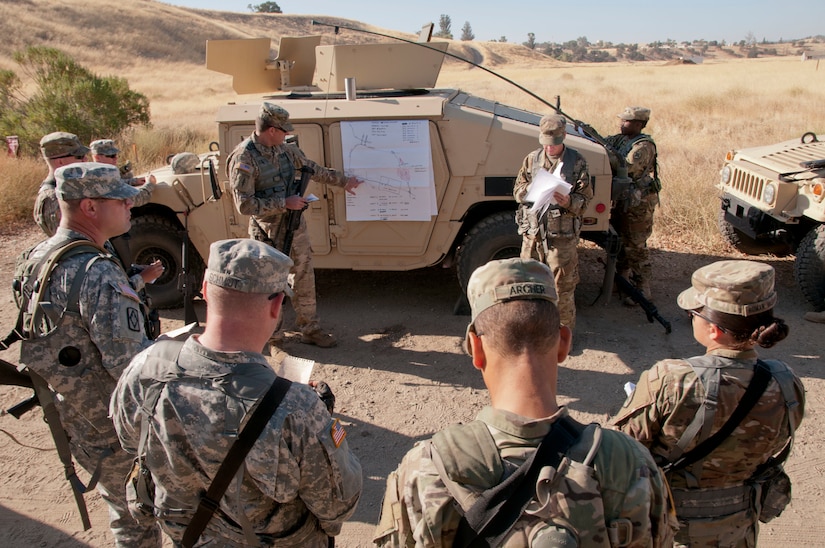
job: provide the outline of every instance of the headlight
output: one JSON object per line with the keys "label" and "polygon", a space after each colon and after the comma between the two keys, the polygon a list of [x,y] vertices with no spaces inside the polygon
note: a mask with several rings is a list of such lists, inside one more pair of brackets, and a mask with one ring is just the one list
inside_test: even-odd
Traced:
{"label": "headlight", "polygon": [[720,172],[721,178],[721,185],[727,185],[731,179],[731,175],[732,171],[730,166],[725,165]]}
{"label": "headlight", "polygon": [[776,184],[770,183],[765,187],[763,193],[762,198],[768,205],[773,204],[774,200],[776,196]]}

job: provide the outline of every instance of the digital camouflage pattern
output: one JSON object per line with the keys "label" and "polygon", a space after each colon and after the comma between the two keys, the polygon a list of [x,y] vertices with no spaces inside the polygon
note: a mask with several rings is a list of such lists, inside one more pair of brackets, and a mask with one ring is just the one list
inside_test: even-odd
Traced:
{"label": "digital camouflage pattern", "polygon": [[90,150],[93,155],[112,156],[117,155],[121,152],[116,146],[114,141],[110,139],[100,139],[91,142],[89,146]]}
{"label": "digital camouflage pattern", "polygon": [[[282,249],[286,230],[286,219],[288,211],[285,206],[288,191],[294,184],[295,175],[303,165],[314,169],[313,179],[324,184],[346,187],[348,177],[331,169],[319,165],[306,157],[298,147],[290,144],[268,147],[261,144],[254,133],[251,137],[239,144],[230,155],[227,165],[233,197],[239,213],[250,216],[249,233],[252,238],[263,241],[270,240],[276,248]],[[317,333],[320,329],[320,322],[318,318],[312,252],[306,221],[302,215],[299,228],[295,231],[289,256],[295,262],[292,271],[294,296],[291,301],[296,314],[296,324],[303,334]],[[266,164],[261,167],[248,146],[253,146]],[[262,175],[262,168],[269,174],[266,178]]]}
{"label": "digital camouflage pattern", "polygon": [[56,194],[59,200],[67,201],[88,198],[101,198],[119,200],[132,199],[140,192],[135,188],[122,182],[119,169],[113,165],[94,162],[80,162],[58,168],[55,172],[55,178],[57,182]]}
{"label": "digital camouflage pattern", "polygon": [[[151,419],[145,460],[154,480],[156,514],[164,531],[178,544],[199,501],[198,494],[205,491],[254,408],[275,379],[275,374],[262,354],[246,352],[217,352],[203,346],[192,336],[184,344],[177,362],[153,359],[148,350],[137,355],[121,378],[111,402],[111,414],[121,443],[128,452],[136,453],[139,445],[141,412],[152,379],[171,379],[161,391]],[[362,489],[361,467],[345,439],[334,439],[336,424],[312,388],[294,382],[267,426],[249,452],[237,481],[232,482],[200,540],[213,541],[215,546],[244,546],[248,543],[239,525],[248,522],[265,545],[327,548],[329,536],[339,534],[343,522],[353,513]]]}
{"label": "digital camouflage pattern", "polygon": [[284,292],[291,297],[292,291],[288,283],[288,274],[293,264],[291,259],[276,249],[257,240],[243,239],[218,240],[211,244],[205,279],[208,283],[232,290],[248,293],[274,294]]}
{"label": "digital camouflage pattern", "polygon": [[[704,401],[706,391],[701,381],[687,361],[672,359],[662,361],[641,374],[635,389],[610,424],[635,438],[650,450],[657,462],[664,463]],[[733,433],[716,448],[702,463],[699,476],[695,477],[699,489],[710,490],[743,487],[758,466],[781,450],[790,436],[785,400],[776,381],[772,380],[762,397]],[[692,546],[755,546],[758,529],[758,516],[752,505],[744,510],[702,518],[686,519],[678,502],[690,494],[689,486],[693,481],[684,469],[674,471],[668,478],[677,502],[677,512],[682,527],[676,537],[678,542]],[[756,352],[717,349],[709,352],[715,366],[721,368],[721,378],[718,396],[718,404],[713,423],[714,433],[726,422],[740,401],[753,375],[757,357]],[[801,422],[804,414],[804,388],[800,379],[794,375],[797,400],[800,404],[791,410],[797,425]],[[686,453],[698,444],[695,439],[685,448]],[[744,496],[749,500],[754,499],[747,491]],[[718,504],[724,504],[720,496]]]}
{"label": "digital camouflage pattern", "polygon": [[726,260],[712,263],[694,271],[691,278],[691,287],[680,293],[676,302],[682,309],[691,310],[706,307],[719,312],[744,316],[749,316],[767,311],[773,308],[777,301],[777,294],[774,289],[775,273],[773,267],[762,262],[743,260]]}
{"label": "digital camouflage pattern", "polygon": [[627,106],[618,116],[621,120],[632,121],[649,121],[651,111],[648,108],[636,106]]}
{"label": "digital camouflage pattern", "polygon": [[189,152],[182,152],[175,155],[169,162],[174,174],[183,174],[194,173],[197,169],[200,163],[200,159],[196,154]]}
{"label": "digital camouflage pattern", "polygon": [[[622,545],[635,548],[671,545],[673,521],[668,517],[666,490],[658,469],[647,451],[637,442],[617,432],[601,431],[602,436],[594,455],[577,460],[564,457],[556,473],[550,468],[543,469],[536,487],[536,494],[501,546],[524,548],[541,532],[552,534],[555,542],[547,545],[537,541],[534,545],[606,547]],[[396,471],[389,475],[381,516],[374,538],[376,545],[399,547],[407,546],[448,547],[452,545],[461,516],[452,494],[441,477],[433,460],[434,444],[427,441],[416,444],[406,455]],[[568,413],[565,407],[546,419],[528,419],[508,412],[485,407],[477,418],[487,426],[494,442],[491,455],[477,454],[480,446],[472,437],[463,437],[454,431],[455,455],[472,454],[475,460],[503,464],[506,476],[511,473],[529,457],[554,422]],[[460,466],[450,476],[471,499],[503,480],[500,466],[475,467],[476,474],[467,474],[467,468]],[[585,434],[566,454],[586,456],[593,446],[595,437]],[[626,534],[619,533],[617,519],[632,525]],[[450,427],[464,430],[467,425]],[[615,534],[611,540],[610,528]]]}
{"label": "digital camouflage pattern", "polygon": [[[40,374],[55,391],[55,403],[63,426],[69,436],[72,453],[79,464],[91,474],[100,462],[101,472],[98,489],[109,506],[110,524],[118,546],[160,546],[160,534],[154,524],[139,524],[129,515],[122,483],[131,466],[131,459],[120,450],[114,428],[108,416],[108,402],[117,380],[131,357],[150,344],[144,333],[139,300],[121,267],[110,257],[102,257],[91,263],[81,285],[78,300],[79,314],[67,312],[58,320],[59,312],[67,307],[71,284],[93,253],[83,253],[62,260],[53,271],[42,302],[51,304],[53,311],[46,336],[22,342],[20,362]],[[89,238],[81,234],[59,227],[55,236],[36,247],[30,255],[29,262],[34,263],[59,241]]]}
{"label": "digital camouflage pattern", "polygon": [[[622,247],[617,259],[617,271],[628,275],[634,283],[650,299],[649,284],[652,278],[652,269],[647,242],[652,233],[655,209],[659,202],[659,190],[655,181],[655,173],[657,158],[657,151],[655,143],[649,135],[641,134],[632,138],[617,134],[606,138],[607,147],[625,160],[628,174],[635,185],[634,193],[626,199],[617,201],[611,211],[611,223],[617,231],[622,242]],[[628,107],[618,116],[624,120],[635,120],[648,121],[650,110],[642,107]],[[610,158],[615,172],[618,163],[615,158]]]}
{"label": "digital camouflage pattern", "polygon": [[[514,197],[519,204],[516,220],[523,238],[521,258],[535,258],[550,266],[554,274],[559,297],[559,311],[562,324],[575,330],[575,289],[579,280],[577,247],[583,214],[593,196],[593,191],[585,159],[573,149],[565,147],[561,157],[549,157],[542,148],[532,152],[526,156],[514,183]],[[562,162],[560,176],[573,186],[570,193],[570,203],[568,207],[552,206],[540,221],[529,209],[530,205],[525,200],[534,176],[541,167],[553,173],[558,166]],[[547,236],[542,240],[542,229]]]}

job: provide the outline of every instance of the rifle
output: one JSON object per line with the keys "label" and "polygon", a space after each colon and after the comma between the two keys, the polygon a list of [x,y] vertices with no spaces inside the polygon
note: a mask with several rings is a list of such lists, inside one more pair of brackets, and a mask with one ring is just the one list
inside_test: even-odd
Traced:
{"label": "rifle", "polygon": [[[33,383],[30,375],[26,371],[22,372],[13,364],[4,360],[0,359],[0,385],[20,386],[34,389]],[[19,402],[6,410],[7,413],[18,419],[24,414],[40,404],[36,394]]]}
{"label": "rifle", "polygon": [[639,305],[645,311],[649,323],[653,323],[654,319],[664,326],[667,334],[671,333],[672,329],[670,322],[663,318],[659,313],[655,305],[651,302],[632,284],[617,271],[614,275],[614,279],[620,291],[624,293]]}
{"label": "rifle", "polygon": [[[299,228],[302,214],[306,206],[300,210],[289,210],[287,215],[286,224],[286,229],[282,251],[285,255],[289,256],[295,231]],[[315,171],[307,165],[300,168],[301,174],[300,182],[299,182],[297,195],[304,196],[311,178]]]}

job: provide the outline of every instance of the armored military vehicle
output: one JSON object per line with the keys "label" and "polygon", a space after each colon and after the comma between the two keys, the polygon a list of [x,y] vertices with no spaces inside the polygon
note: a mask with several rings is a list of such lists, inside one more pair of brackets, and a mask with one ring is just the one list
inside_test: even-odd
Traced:
{"label": "armored military vehicle", "polygon": [[[176,170],[169,166],[152,172],[160,183],[149,204],[133,210],[132,249],[137,264],[158,257],[167,269],[150,290],[155,306],[170,307],[181,303],[178,279],[182,264],[182,240],[187,231],[191,245],[187,270],[198,280],[211,242],[219,239],[247,236],[247,219],[236,211],[223,162],[238,144],[252,133],[262,99],[283,106],[289,113],[299,147],[314,161],[365,179],[354,197],[312,181],[307,192],[317,197],[305,212],[317,268],[402,271],[437,265],[456,265],[460,283],[465,285],[473,269],[491,259],[518,255],[521,243],[514,220],[513,183],[525,155],[536,148],[540,114],[503,105],[456,89],[434,88],[448,43],[378,43],[355,45],[320,45],[320,36],[281,38],[277,58],[270,61],[270,39],[208,41],[206,68],[233,75],[233,88],[240,94],[263,94],[257,101],[226,104],[217,111],[218,139],[193,170]],[[607,153],[600,143],[581,136],[576,126],[569,125],[567,143],[585,156],[596,194],[584,216],[584,233],[603,234],[608,230],[613,179]]]}
{"label": "armored military vehicle", "polygon": [[795,277],[804,295],[817,310],[825,308],[825,183],[825,144],[816,134],[808,132],[800,138],[770,145],[727,152],[718,187],[722,190],[719,226],[724,239],[741,251],[748,254],[772,253],[780,255],[796,252]]}

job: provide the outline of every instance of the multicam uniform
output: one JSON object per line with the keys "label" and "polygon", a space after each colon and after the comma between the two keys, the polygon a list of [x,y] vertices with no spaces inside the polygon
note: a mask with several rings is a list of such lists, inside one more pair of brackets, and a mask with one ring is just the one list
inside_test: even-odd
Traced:
{"label": "multicam uniform", "polygon": [[[785,399],[776,380],[772,380],[762,397],[732,434],[704,459],[687,468],[673,471],[668,477],[673,493],[681,528],[676,536],[677,543],[694,547],[726,546],[755,547],[758,530],[758,518],[752,486],[746,483],[759,466],[781,450],[791,435]],[[697,414],[708,391],[688,361],[672,359],[659,362],[641,375],[636,388],[612,422],[613,426],[637,439],[648,448],[659,463],[670,462],[681,436]],[[753,376],[757,356],[754,350],[741,351],[718,349],[709,351],[705,358],[710,366],[721,370],[717,405],[711,432],[700,438],[704,439],[720,429],[734,411]],[[800,379],[793,374],[797,405],[790,412],[796,426],[802,421],[804,410],[804,388]],[[700,435],[684,448],[686,453],[699,444]]]}
{"label": "multicam uniform", "polygon": [[[165,532],[178,544],[199,502],[199,494],[206,491],[244,423],[277,376],[260,353],[220,352],[205,348],[194,335],[183,344],[177,359],[160,357],[153,348],[138,355],[123,375],[112,399],[112,415],[120,440],[126,450],[137,453],[140,439],[141,409],[146,403],[152,380],[169,381],[162,387],[150,421],[145,455],[155,483],[155,512]],[[261,545],[327,548],[328,536],[339,534],[343,522],[353,513],[362,489],[361,466],[316,393],[309,387],[294,382],[263,432],[246,457],[242,472],[228,489],[200,540],[211,540],[216,547],[248,545],[241,525],[246,523],[257,533]]]}
{"label": "multicam uniform", "polygon": [[[523,237],[521,258],[535,258],[546,263],[553,271],[559,296],[558,307],[562,324],[574,329],[576,316],[575,305],[575,289],[579,279],[577,249],[583,214],[593,196],[593,191],[585,159],[575,149],[565,146],[561,157],[548,157],[543,148],[533,151],[525,159],[514,184],[514,197],[520,205],[517,214],[518,231]],[[560,161],[562,165],[559,176],[573,186],[570,193],[570,205],[566,208],[556,205],[550,207],[540,221],[529,210],[530,205],[525,200],[531,183],[541,167],[553,173]]]}
{"label": "multicam uniform", "polygon": [[[56,321],[54,329],[46,336],[22,341],[20,362],[45,379],[55,392],[55,402],[62,424],[70,440],[71,452],[79,464],[91,474],[99,465],[101,472],[97,489],[109,506],[110,524],[118,546],[144,547],[161,545],[160,533],[154,523],[137,524],[127,509],[123,484],[132,464],[132,457],[121,450],[114,428],[108,416],[108,403],[118,378],[127,365],[130,358],[151,343],[144,334],[139,300],[118,263],[110,256],[98,255],[83,275],[82,270],[94,253],[82,253],[62,259],[49,277],[49,286],[42,301],[51,303],[55,312],[67,308],[73,282],[79,276],[83,276],[76,303]],[[85,235],[59,227],[53,237],[36,247],[29,257],[29,264],[35,263],[59,242],[70,240],[89,240]]]}
{"label": "multicam uniform", "polygon": [[652,233],[654,211],[659,202],[659,183],[657,179],[657,152],[655,143],[649,135],[643,133],[631,138],[619,134],[607,137],[606,143],[625,159],[629,176],[635,184],[634,192],[626,199],[616,202],[611,212],[611,220],[619,235],[623,245],[617,260],[617,268],[619,272],[631,271],[631,278],[638,288],[647,288],[652,277],[652,267],[646,242]]}
{"label": "multicam uniform", "polygon": [[[231,154],[228,161],[228,172],[236,206],[241,214],[250,215],[249,235],[260,241],[271,241],[278,250],[282,249],[286,232],[287,211],[285,204],[286,197],[295,194],[295,179],[303,165],[314,169],[313,179],[324,184],[345,187],[347,183],[347,176],[318,164],[307,158],[297,146],[290,144],[268,147],[261,144],[254,133],[251,137],[241,142]],[[296,313],[296,324],[303,334],[308,334],[320,331],[315,292],[315,277],[312,262],[312,251],[306,221],[302,215],[299,228],[294,233],[290,256],[294,262],[292,271],[294,278],[292,305]]]}
{"label": "multicam uniform", "polygon": [[[665,545],[673,538],[662,477],[646,449],[629,437],[590,425],[559,465],[559,473],[550,479],[542,476],[536,487],[536,495],[500,546],[506,547],[545,546],[642,547]],[[405,457],[397,470],[388,477],[381,518],[375,534],[375,543],[381,546],[409,546],[448,547],[452,545],[461,516],[455,499],[439,472],[432,456],[437,453],[453,486],[473,497],[498,484],[526,460],[548,432],[554,422],[567,415],[566,407],[546,419],[530,419],[487,406],[483,409],[475,422],[465,425],[456,425],[438,434],[433,440],[417,444]],[[629,526],[622,531],[620,524]],[[479,436],[478,426],[484,429]]]}

